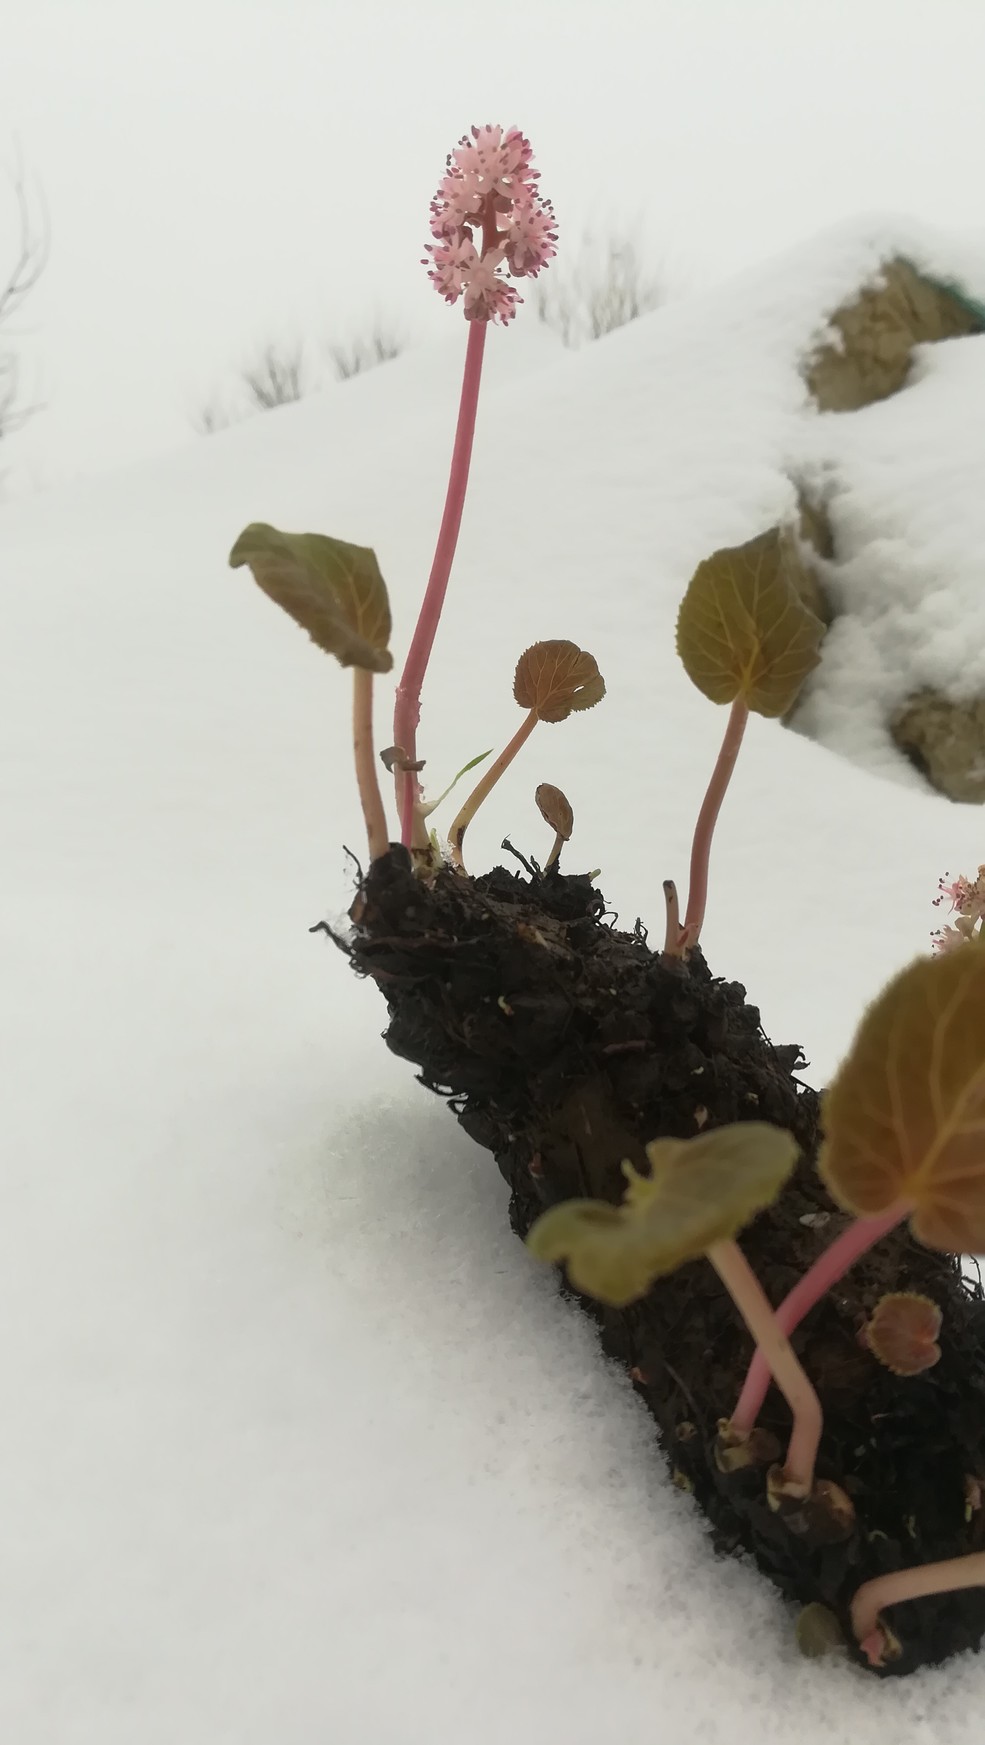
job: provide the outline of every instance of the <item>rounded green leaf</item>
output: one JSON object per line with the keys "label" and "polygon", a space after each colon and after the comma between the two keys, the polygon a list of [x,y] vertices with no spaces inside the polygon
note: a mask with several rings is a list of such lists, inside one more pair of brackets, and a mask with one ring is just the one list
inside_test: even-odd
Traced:
{"label": "rounded green leaf", "polygon": [[590,1198],[562,1203],[543,1214],[528,1232],[527,1245],[534,1257],[550,1263],[565,1262],[570,1283],[586,1294],[614,1306],[622,1306],[644,1295],[656,1274],[651,1264],[646,1232],[626,1217],[624,1210]]}
{"label": "rounded green leaf", "polygon": [[547,1211],[535,1223],[526,1240],[533,1255],[547,1262],[565,1261],[569,1279],[577,1289],[618,1308],[644,1295],[654,1279],[707,1252],[714,1244],[730,1239],[758,1212],[773,1201],[793,1169],[799,1149],[791,1134],[763,1122],[734,1123],[687,1140],[659,1139],[646,1146],[652,1174],[645,1178],[624,1162],[628,1185],[622,1206],[616,1207],[592,1199],[568,1201]]}
{"label": "rounded green leaf", "polygon": [[387,646],[392,625],[387,591],[372,550],[317,534],[289,534],[264,523],[250,524],[236,541],[229,558],[231,567],[249,566],[257,584],[305,630],[318,647],[338,658],[340,664],[381,673],[389,671],[394,663]]}
{"label": "rounded green leaf", "polygon": [[689,677],[701,692],[716,703],[731,703],[739,696],[751,710],[768,717],[783,716],[792,705],[808,673],[817,665],[825,626],[804,604],[793,576],[801,560],[792,536],[777,526],[739,547],[721,549],[699,564],[681,602],[677,625],[677,649]]}

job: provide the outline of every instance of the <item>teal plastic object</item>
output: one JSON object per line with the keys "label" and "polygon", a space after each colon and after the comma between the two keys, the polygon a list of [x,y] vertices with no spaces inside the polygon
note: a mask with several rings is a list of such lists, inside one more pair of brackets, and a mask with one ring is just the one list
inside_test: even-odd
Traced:
{"label": "teal plastic object", "polygon": [[907,265],[927,284],[951,297],[974,318],[980,331],[985,331],[985,304],[973,297],[959,285],[953,281],[939,279],[928,274],[913,261],[906,257],[902,257]]}

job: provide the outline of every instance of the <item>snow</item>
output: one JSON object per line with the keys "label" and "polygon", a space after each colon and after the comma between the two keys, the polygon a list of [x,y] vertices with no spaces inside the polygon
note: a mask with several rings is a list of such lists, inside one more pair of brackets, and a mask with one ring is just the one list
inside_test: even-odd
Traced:
{"label": "snow", "polygon": [[[19,1745],[458,1744],[692,1736],[710,1742],[963,1741],[985,1674],[972,1657],[891,1686],[795,1653],[790,1612],[747,1564],[713,1558],[698,1513],[669,1483],[645,1411],[507,1228],[505,1189],[493,1164],[381,1046],[382,1002],[308,926],[349,900],[341,843],[362,847],[346,747],[348,684],[224,558],[242,524],[258,518],[374,544],[392,593],[399,660],[428,565],[444,488],[464,335],[450,313],[448,342],[150,465],[7,507],[0,516],[0,769],[2,1156],[0,1271],[7,1422],[0,1455],[6,1518],[0,1588],[0,1731]],[[952,342],[896,401],[833,425],[808,410],[796,365],[839,300],[873,269],[886,242],[967,273],[975,247],[885,224],[841,230],[718,291],[660,311],[575,356],[560,352],[531,319],[491,336],[470,500],[426,702],[421,741],[436,785],[518,723],[509,683],[519,650],[538,636],[567,635],[596,653],[610,691],[600,708],[538,732],[469,832],[470,864],[487,865],[505,832],[536,854],[546,833],[532,798],[540,779],[563,786],[577,814],[569,866],[602,866],[601,887],[626,918],[661,926],[660,878],[684,879],[692,822],[725,720],[686,681],[672,649],[675,606],[696,562],[718,545],[749,538],[793,505],[792,472],[821,455],[828,465],[856,641],[826,656],[809,707],[824,744],[755,719],[715,839],[706,944],[714,969],[746,982],[771,1036],[804,1042],[821,1085],[886,976],[927,946],[937,877],[982,860],[982,814],[920,790],[873,740],[873,698],[888,695],[900,660],[957,688],[981,674],[981,638],[968,632],[983,517],[971,460],[980,341]]]}
{"label": "snow", "polygon": [[922,789],[922,779],[896,750],[886,724],[902,701],[929,685],[957,702],[985,694],[985,601],[981,554],[985,547],[985,460],[979,411],[985,386],[985,334],[923,348],[905,393],[849,417],[831,414],[815,420],[816,464],[840,561],[823,566],[826,585],[837,615],[824,651],[824,675],[807,687],[795,721],[798,728],[891,779]]}

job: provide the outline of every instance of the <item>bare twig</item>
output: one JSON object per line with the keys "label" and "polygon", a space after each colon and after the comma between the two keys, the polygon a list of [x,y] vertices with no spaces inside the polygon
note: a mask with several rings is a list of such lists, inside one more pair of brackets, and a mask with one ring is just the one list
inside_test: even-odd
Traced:
{"label": "bare twig", "polygon": [[590,235],[583,240],[579,257],[566,280],[563,276],[538,289],[535,300],[539,320],[559,333],[565,345],[573,348],[599,338],[661,305],[667,299],[663,285],[645,270],[634,238],[610,236],[601,247]]}
{"label": "bare twig", "polygon": [[271,342],[264,346],[253,361],[242,370],[242,380],[256,409],[263,411],[299,401],[312,384],[305,380],[305,363],[303,342],[299,340],[285,340],[278,344]]}
{"label": "bare twig", "polygon": [[[0,324],[7,324],[19,314],[26,300],[38,283],[47,265],[50,251],[50,229],[47,209],[39,189],[30,187],[23,167],[18,159],[12,173],[11,182],[16,212],[17,237],[15,258],[6,279],[0,282]],[[20,404],[20,368],[16,352],[8,343],[0,351],[0,440],[18,429],[38,410],[38,406]]]}
{"label": "bare twig", "polygon": [[[252,415],[301,400],[325,385],[325,371],[312,361],[303,340],[294,336],[266,341],[238,371],[230,392],[219,390],[192,415],[193,426],[202,434],[213,434]],[[398,356],[406,344],[397,330],[379,321],[367,334],[357,336],[346,344],[328,347],[336,379],[343,380]]]}
{"label": "bare twig", "polygon": [[378,322],[366,337],[359,337],[343,346],[336,345],[330,346],[328,354],[332,361],[337,380],[346,380],[379,364],[396,358],[405,348],[405,342],[397,331]]}

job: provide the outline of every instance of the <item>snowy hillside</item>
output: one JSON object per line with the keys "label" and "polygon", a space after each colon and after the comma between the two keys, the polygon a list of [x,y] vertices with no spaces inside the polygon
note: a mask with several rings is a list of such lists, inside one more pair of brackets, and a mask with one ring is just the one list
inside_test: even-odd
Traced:
{"label": "snowy hillside", "polygon": [[[350,901],[341,844],[363,847],[347,748],[348,685],[225,557],[241,526],[256,518],[374,546],[391,593],[398,661],[412,627],[441,512],[464,343],[463,322],[449,311],[447,342],[165,459],[0,511],[0,1059],[3,1063],[0,1271],[7,1421],[0,1452],[6,1523],[0,1581],[0,1734],[18,1745],[419,1745],[724,1739],[956,1745],[985,1692],[985,1669],[970,1659],[892,1686],[796,1656],[789,1613],[751,1568],[713,1558],[698,1514],[669,1484],[643,1407],[509,1231],[497,1168],[380,1044],[381,1000],[309,926]],[[820,1086],[885,977],[928,944],[937,878],[985,861],[983,813],[932,795],[882,736],[875,710],[906,670],[948,685],[982,679],[980,391],[985,339],[955,340],[924,357],[914,389],[855,418],[811,414],[798,366],[827,319],[892,246],[985,290],[985,249],[888,225],[841,231],[704,297],[666,308],[576,355],[559,350],[526,309],[513,330],[493,332],[461,544],[425,699],[420,741],[435,785],[518,725],[510,684],[517,654],[537,637],[569,637],[596,654],[609,691],[600,708],[549,730],[512,767],[470,832],[470,865],[489,865],[504,834],[536,854],[546,845],[532,790],[543,779],[564,787],[577,814],[568,868],[602,867],[599,885],[624,918],[662,929],[661,878],[684,878],[695,816],[724,720],[689,684],[673,652],[676,605],[696,562],[791,512],[794,474],[824,473],[840,523],[874,600],[862,630],[836,631],[797,727],[753,719],[716,838],[704,947],[714,971],[745,982],[771,1037],[802,1042]]]}

